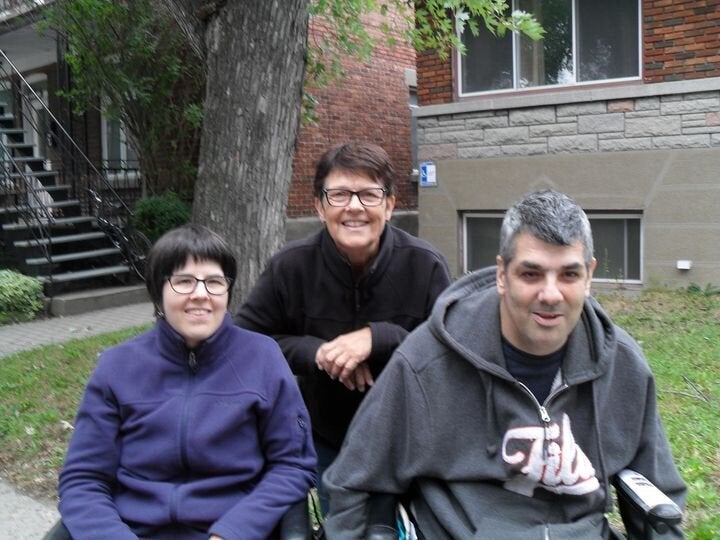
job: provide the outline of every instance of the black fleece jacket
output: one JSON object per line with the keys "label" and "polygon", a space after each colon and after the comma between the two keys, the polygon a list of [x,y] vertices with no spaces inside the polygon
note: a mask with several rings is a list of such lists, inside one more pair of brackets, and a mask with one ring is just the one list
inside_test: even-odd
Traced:
{"label": "black fleece jacket", "polygon": [[379,252],[365,276],[356,282],[349,263],[338,251],[331,237],[324,229],[304,239],[290,243],[270,260],[244,305],[238,311],[235,320],[239,326],[273,336],[277,340],[293,371],[298,376],[302,392],[311,416],[313,431],[325,442],[339,449],[350,421],[365,394],[349,390],[316,368],[315,355],[320,345],[340,335],[368,326],[372,333],[372,351],[368,363],[375,379],[385,366],[393,352],[407,334],[428,317],[435,300],[451,280],[446,260],[432,245],[388,224],[383,232]]}

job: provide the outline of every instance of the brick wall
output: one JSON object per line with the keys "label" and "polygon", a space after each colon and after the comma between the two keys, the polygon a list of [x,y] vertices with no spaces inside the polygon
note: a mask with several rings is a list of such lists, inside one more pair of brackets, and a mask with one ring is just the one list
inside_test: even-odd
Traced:
{"label": "brick wall", "polygon": [[[306,125],[301,128],[298,138],[293,166],[293,176],[289,196],[287,214],[290,218],[314,215],[312,187],[315,165],[321,154],[334,144],[354,140],[369,141],[383,146],[393,160],[398,177],[398,208],[417,208],[417,184],[410,182],[411,162],[409,92],[405,77],[405,69],[415,69],[415,55],[411,47],[400,44],[391,49],[379,43],[371,61],[365,64],[349,59],[345,64],[347,78],[332,83],[325,89],[311,91],[321,101],[316,110],[319,120],[316,125]],[[378,26],[381,20],[380,15],[366,19],[372,33],[379,34]],[[310,28],[310,41],[324,29],[313,21]]]}
{"label": "brick wall", "polygon": [[[652,83],[695,79],[720,76],[720,3],[716,0],[642,0],[643,51],[643,80],[647,83]],[[417,64],[419,104],[424,105],[451,103],[454,99],[452,56],[442,61],[435,53],[418,54]]]}
{"label": "brick wall", "polygon": [[644,81],[650,83],[657,82],[683,80],[720,76],[720,3],[715,0],[698,0],[681,2],[677,0],[644,0],[643,5]]}
{"label": "brick wall", "polygon": [[427,105],[452,102],[453,98],[453,82],[452,61],[450,56],[445,61],[432,51],[425,51],[417,55],[418,99],[419,105]]}

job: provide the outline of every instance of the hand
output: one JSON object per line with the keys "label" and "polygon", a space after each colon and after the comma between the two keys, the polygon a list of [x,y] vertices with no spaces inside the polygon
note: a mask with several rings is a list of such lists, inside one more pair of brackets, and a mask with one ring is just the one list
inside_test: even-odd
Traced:
{"label": "hand", "polygon": [[370,370],[366,363],[362,363],[352,372],[348,378],[344,379],[340,379],[340,382],[346,386],[350,390],[357,390],[360,392],[364,392],[375,383]]}
{"label": "hand", "polygon": [[[333,379],[339,379],[344,384],[359,365],[367,360],[372,350],[372,334],[370,328],[366,327],[337,337],[333,340],[325,343],[319,347],[316,356],[316,365]],[[363,387],[367,382],[367,378],[363,376]]]}

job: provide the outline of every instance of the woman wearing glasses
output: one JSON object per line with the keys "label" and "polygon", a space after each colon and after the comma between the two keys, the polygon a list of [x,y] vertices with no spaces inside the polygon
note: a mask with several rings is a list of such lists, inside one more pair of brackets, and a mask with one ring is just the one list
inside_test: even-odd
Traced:
{"label": "woman wearing glasses", "polygon": [[[403,338],[427,317],[437,296],[450,282],[449,270],[443,256],[431,245],[389,224],[395,204],[395,180],[393,167],[385,150],[373,144],[353,143],[334,146],[323,155],[317,165],[313,188],[317,213],[325,226],[319,232],[287,246],[271,259],[246,302],[237,313],[236,322],[242,327],[272,335],[278,341],[294,373],[298,375],[304,398],[311,415],[320,475],[337,455],[351,419],[360,402]],[[321,484],[320,496],[324,511],[328,509]]]}
{"label": "woman wearing glasses", "polygon": [[277,344],[270,338],[235,327],[227,312],[236,265],[235,257],[222,239],[204,227],[189,225],[168,232],[155,243],[148,257],[147,286],[158,320],[152,329],[103,353],[86,387],[59,483],[61,516],[72,538],[232,539],[268,538],[289,506],[303,498],[314,483],[316,461],[309,429],[309,418],[294,379]]}

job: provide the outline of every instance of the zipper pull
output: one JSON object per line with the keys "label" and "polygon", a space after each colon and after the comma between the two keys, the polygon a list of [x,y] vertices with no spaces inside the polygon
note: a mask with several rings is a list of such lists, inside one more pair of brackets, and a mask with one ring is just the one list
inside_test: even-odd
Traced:
{"label": "zipper pull", "polygon": [[539,410],[542,421],[547,424],[551,421],[551,419],[545,407],[544,406],[540,406]]}
{"label": "zipper pull", "polygon": [[194,351],[190,351],[189,353],[188,362],[189,367],[192,372],[195,373],[197,368],[197,363],[196,356]]}

